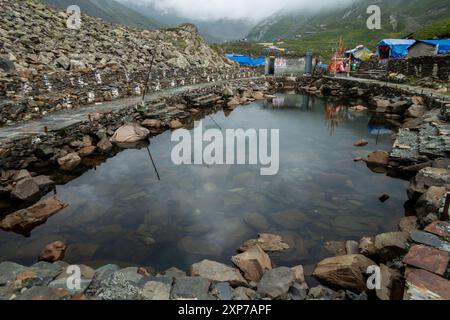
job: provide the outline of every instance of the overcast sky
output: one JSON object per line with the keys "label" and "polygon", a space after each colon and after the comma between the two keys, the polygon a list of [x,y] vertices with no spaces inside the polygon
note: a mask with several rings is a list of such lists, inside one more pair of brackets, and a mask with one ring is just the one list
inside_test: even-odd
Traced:
{"label": "overcast sky", "polygon": [[197,19],[216,20],[222,18],[252,18],[259,19],[267,17],[276,12],[281,10],[304,9],[313,6],[317,8],[322,6],[335,5],[345,2],[355,1],[353,0],[262,0],[130,0],[136,2],[152,2],[160,9],[175,12],[185,17]]}

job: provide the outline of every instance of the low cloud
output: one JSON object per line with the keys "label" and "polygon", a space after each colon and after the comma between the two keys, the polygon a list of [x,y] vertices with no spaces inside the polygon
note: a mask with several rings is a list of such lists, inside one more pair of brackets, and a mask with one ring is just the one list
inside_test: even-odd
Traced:
{"label": "low cloud", "polygon": [[315,1],[307,0],[120,0],[121,2],[152,3],[157,10],[171,12],[187,18],[202,20],[208,20],[212,21],[224,18],[233,19],[244,19],[259,20],[269,16],[279,11],[294,10],[310,10],[319,9],[325,7],[342,5],[356,0],[319,0]]}

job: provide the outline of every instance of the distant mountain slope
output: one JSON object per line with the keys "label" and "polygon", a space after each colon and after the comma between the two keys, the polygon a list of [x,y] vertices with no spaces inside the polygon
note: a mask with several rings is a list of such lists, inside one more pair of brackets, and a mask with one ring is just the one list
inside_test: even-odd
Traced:
{"label": "distant mountain slope", "polygon": [[251,30],[255,26],[256,22],[248,19],[229,19],[209,20],[193,19],[184,17],[172,11],[162,11],[152,2],[145,2],[137,0],[117,0],[117,1],[130,8],[152,19],[159,21],[168,26],[175,26],[184,23],[191,23],[196,25],[202,37],[207,41],[211,43],[220,43],[226,41],[238,40],[246,37]]}
{"label": "distant mountain slope", "polygon": [[[325,9],[319,12],[296,12],[286,13],[280,12],[266,19],[257,25],[248,35],[249,39],[258,41],[263,40],[272,40],[276,38],[293,38],[297,36],[319,36],[327,38],[327,35],[339,35],[346,36],[351,35],[359,41],[369,41],[376,37],[401,37],[412,33],[434,20],[450,17],[450,2],[438,0],[360,0],[350,5]],[[372,31],[367,28],[366,21],[369,16],[366,12],[368,6],[374,4],[379,5],[382,11],[382,30]]]}
{"label": "distant mountain slope", "polygon": [[149,29],[155,29],[163,26],[163,24],[156,20],[143,15],[138,12],[133,10],[114,0],[41,0],[44,2],[53,6],[64,9],[71,5],[78,5],[81,9],[82,13],[92,16],[98,17],[108,21],[128,26]]}

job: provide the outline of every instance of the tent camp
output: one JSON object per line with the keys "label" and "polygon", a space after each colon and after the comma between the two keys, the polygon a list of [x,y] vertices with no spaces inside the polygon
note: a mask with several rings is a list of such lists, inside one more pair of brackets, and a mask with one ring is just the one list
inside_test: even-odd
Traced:
{"label": "tent camp", "polygon": [[420,40],[415,43],[408,48],[408,58],[424,56],[433,56],[439,54],[450,54],[450,39],[445,39],[441,40]]}
{"label": "tent camp", "polygon": [[370,50],[362,45],[359,46],[353,49],[346,51],[345,54],[346,57],[350,57],[351,56],[353,61],[369,61],[371,57],[373,54]]}
{"label": "tent camp", "polygon": [[266,58],[263,56],[257,58],[253,58],[249,56],[245,55],[230,54],[226,54],[227,57],[232,60],[238,63],[242,66],[246,66],[255,67],[264,66],[265,64]]}
{"label": "tent camp", "polygon": [[417,40],[399,39],[384,39],[379,42],[378,47],[378,54],[380,59],[397,58],[403,58],[407,56],[408,52],[408,48],[414,44]]}

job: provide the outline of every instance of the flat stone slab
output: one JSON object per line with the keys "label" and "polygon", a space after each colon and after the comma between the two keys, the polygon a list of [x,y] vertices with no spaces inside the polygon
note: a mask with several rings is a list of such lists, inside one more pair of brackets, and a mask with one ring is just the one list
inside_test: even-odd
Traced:
{"label": "flat stone slab", "polygon": [[411,238],[414,242],[425,245],[430,246],[443,251],[450,252],[450,243],[433,234],[416,230],[416,231],[411,232]]}
{"label": "flat stone slab", "polygon": [[406,129],[400,129],[393,147],[390,157],[394,159],[401,159],[402,161],[407,160],[413,162],[418,161],[420,157],[419,152],[419,137],[417,132]]}
{"label": "flat stone slab", "polygon": [[426,227],[425,230],[426,232],[434,234],[448,240],[450,240],[450,223],[441,221],[435,221]]}
{"label": "flat stone slab", "polygon": [[446,272],[449,261],[449,253],[437,249],[422,245],[414,245],[405,257],[403,261],[405,264],[432,272],[439,275],[443,276]]}
{"label": "flat stone slab", "polygon": [[206,279],[199,277],[182,277],[175,279],[175,283],[172,289],[171,298],[174,299],[181,299],[204,300],[209,300],[210,298],[208,294],[211,283]]}
{"label": "flat stone slab", "polygon": [[411,268],[407,268],[405,273],[406,277],[406,286],[405,291],[404,300],[450,300],[450,281],[432,273],[428,271],[424,270]]}

